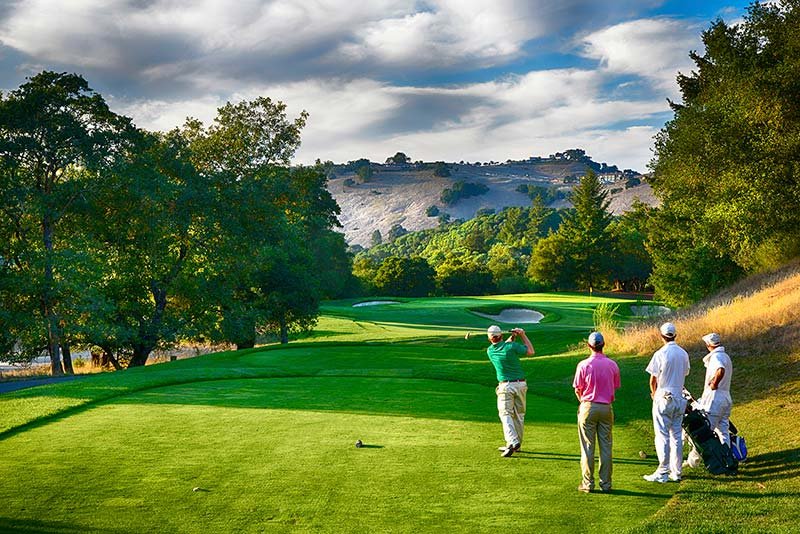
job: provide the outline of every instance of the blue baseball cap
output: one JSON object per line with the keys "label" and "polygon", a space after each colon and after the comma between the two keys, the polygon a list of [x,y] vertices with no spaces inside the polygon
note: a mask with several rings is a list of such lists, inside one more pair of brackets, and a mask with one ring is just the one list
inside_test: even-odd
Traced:
{"label": "blue baseball cap", "polygon": [[594,331],[590,334],[587,341],[590,346],[595,347],[604,344],[604,340],[603,335],[599,332]]}

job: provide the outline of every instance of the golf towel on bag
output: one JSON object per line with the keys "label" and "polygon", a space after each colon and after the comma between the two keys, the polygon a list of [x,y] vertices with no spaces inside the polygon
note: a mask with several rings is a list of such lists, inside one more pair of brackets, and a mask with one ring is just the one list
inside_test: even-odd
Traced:
{"label": "golf towel on bag", "polygon": [[747,457],[747,445],[744,436],[740,435],[738,430],[733,422],[729,422],[729,430],[732,454],[738,462],[744,462]]}
{"label": "golf towel on bag", "polygon": [[735,475],[738,470],[738,462],[733,456],[731,449],[727,444],[721,443],[718,437],[710,425],[704,413],[699,410],[690,410],[684,415],[682,426],[701,455],[706,469],[711,473],[717,475],[722,474]]}

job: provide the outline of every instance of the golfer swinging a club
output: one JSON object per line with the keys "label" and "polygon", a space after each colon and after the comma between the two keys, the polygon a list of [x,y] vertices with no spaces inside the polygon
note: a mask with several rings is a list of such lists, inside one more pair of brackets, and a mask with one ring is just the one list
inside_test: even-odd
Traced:
{"label": "golfer swinging a club", "polygon": [[[534,355],[534,347],[522,328],[511,329],[509,338],[504,342],[502,331],[499,326],[493,325],[488,328],[487,333],[491,345],[487,349],[487,354],[489,359],[495,367],[497,379],[499,383],[496,389],[498,411],[504,434],[506,446],[500,448],[502,457],[509,457],[515,452],[520,450],[523,437],[523,430],[526,402],[527,385],[520,361],[520,355]],[[524,344],[516,342],[517,337],[521,338]]]}

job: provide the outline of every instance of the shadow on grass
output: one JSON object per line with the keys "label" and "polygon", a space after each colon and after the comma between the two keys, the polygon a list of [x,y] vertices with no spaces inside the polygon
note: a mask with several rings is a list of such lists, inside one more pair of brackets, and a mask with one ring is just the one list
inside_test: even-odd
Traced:
{"label": "shadow on grass", "polygon": [[664,494],[645,492],[634,491],[621,489],[613,488],[608,496],[613,498],[615,496],[643,497],[664,499],[666,497]]}
{"label": "shadow on grass", "polygon": [[[571,454],[530,451],[522,450],[515,454],[515,457],[519,457],[520,459],[556,461],[562,461],[579,462],[581,457],[580,454]],[[652,465],[652,461],[637,459],[628,459],[615,457],[612,462],[615,464],[638,465]]]}
{"label": "shadow on grass", "polygon": [[[84,534],[88,529],[84,526],[81,527],[66,523],[57,521],[50,521],[35,519],[17,519],[0,517],[0,532],[30,533],[45,534]],[[114,534],[123,534],[127,531],[93,526],[91,532]]]}
{"label": "shadow on grass", "polygon": [[[0,440],[4,440],[24,432],[89,411],[101,405],[187,405],[246,409],[332,412],[368,416],[407,417],[415,418],[497,423],[496,399],[493,388],[483,385],[446,379],[387,376],[317,376],[230,378],[194,381],[183,384],[161,385],[124,393],[120,395],[68,408],[57,413],[36,419],[0,433]],[[529,406],[537,405],[537,414],[530,417],[530,424],[555,423],[572,423],[575,417],[572,405],[557,400],[529,395]]]}
{"label": "shadow on grass", "polygon": [[752,456],[744,463],[740,465],[739,473],[739,477],[744,480],[748,480],[760,482],[800,477],[800,448],[795,448]]}
{"label": "shadow on grass", "polygon": [[[219,380],[156,388],[116,399],[114,404],[159,405],[195,405],[228,408],[330,412],[369,416],[405,417],[495,423],[499,426],[496,405],[496,398],[493,388],[477,384],[456,382],[447,379],[395,376],[359,376],[335,375],[291,378]],[[558,400],[529,394],[528,406],[536,409],[529,419],[529,424],[555,423],[570,424],[575,418],[573,406]]]}
{"label": "shadow on grass", "polygon": [[[795,448],[752,456],[744,463],[740,464],[738,474],[730,476],[722,475],[716,476],[709,473],[704,469],[700,468],[692,470],[693,478],[705,480],[750,482],[757,483],[789,479],[794,479],[800,477],[800,448]],[[721,491],[717,494],[747,497],[751,497],[781,495],[767,492],[749,494],[734,491],[725,493]]]}

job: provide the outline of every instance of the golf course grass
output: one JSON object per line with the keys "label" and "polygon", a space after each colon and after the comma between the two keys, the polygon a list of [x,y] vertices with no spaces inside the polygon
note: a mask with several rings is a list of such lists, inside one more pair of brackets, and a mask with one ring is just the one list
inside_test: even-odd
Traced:
{"label": "golf course grass", "polygon": [[[615,405],[614,494],[585,494],[575,491],[580,478],[574,395],[571,386],[575,365],[586,353],[579,343],[592,328],[592,310],[599,302],[628,302],[561,294],[468,298],[411,299],[393,305],[354,307],[355,300],[327,303],[315,334],[288,345],[214,354],[0,395],[1,531],[70,533],[85,532],[494,532],[599,532],[642,531],[700,531],[670,512],[679,494],[690,493],[681,503],[694,514],[705,493],[753,494],[747,479],[717,479],[690,472],[682,484],[649,484],[640,477],[655,469],[645,357],[619,357],[623,385]],[[472,312],[498,311],[506,307],[525,307],[545,314],[541,323],[525,326],[538,352],[523,362],[530,384],[523,451],[504,460],[496,449],[504,443],[495,405],[494,372],[485,355],[487,321]],[[782,531],[795,512],[783,512],[776,521],[763,523],[758,515],[798,502],[788,487],[797,482],[797,469],[781,471],[785,456],[772,455],[772,467],[784,475],[775,495],[759,489],[772,504],[748,503],[750,520],[738,523],[739,531]]]}

